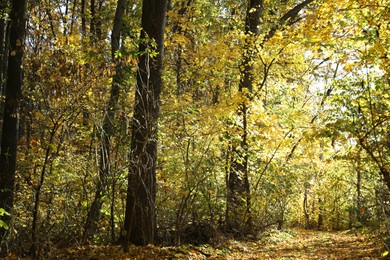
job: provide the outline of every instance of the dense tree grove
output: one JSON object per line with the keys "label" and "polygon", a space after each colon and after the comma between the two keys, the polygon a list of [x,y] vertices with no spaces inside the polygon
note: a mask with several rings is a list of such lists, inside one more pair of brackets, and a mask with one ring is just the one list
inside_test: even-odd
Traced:
{"label": "dense tree grove", "polygon": [[307,229],[338,230],[366,227],[382,232],[384,240],[390,241],[390,78],[390,0],[217,0],[83,0],[23,1],[0,1],[0,112],[1,135],[0,168],[0,243],[2,256],[11,251],[39,258],[52,249],[81,244],[122,244],[126,248],[130,245],[208,243],[221,236],[238,238],[255,237],[270,228],[298,227]]}

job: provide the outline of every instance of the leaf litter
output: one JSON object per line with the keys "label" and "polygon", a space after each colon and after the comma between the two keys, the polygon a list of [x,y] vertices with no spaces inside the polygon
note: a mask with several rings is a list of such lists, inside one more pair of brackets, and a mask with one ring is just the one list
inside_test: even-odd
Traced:
{"label": "leaf litter", "polygon": [[[131,246],[128,254],[124,252],[120,246],[84,246],[74,247],[53,251],[42,259],[78,259],[99,260],[114,259],[123,260],[132,259],[136,260],[141,259],[186,259],[190,260],[205,259],[221,260],[226,259],[314,259],[383,259],[383,246],[381,240],[366,234],[361,234],[353,232],[329,232],[321,231],[295,230],[268,232],[261,234],[257,240],[240,241],[234,240],[228,240],[212,245],[185,245],[178,247],[162,247],[149,245],[144,247],[136,246]],[[12,255],[6,258],[7,260],[20,259],[28,259]]]}

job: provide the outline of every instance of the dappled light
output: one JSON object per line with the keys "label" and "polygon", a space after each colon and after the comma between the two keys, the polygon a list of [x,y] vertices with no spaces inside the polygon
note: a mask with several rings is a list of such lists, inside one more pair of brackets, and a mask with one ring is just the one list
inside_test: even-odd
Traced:
{"label": "dappled light", "polygon": [[0,256],[10,259],[379,259],[390,256],[390,0],[98,0],[61,0],[39,1],[14,0],[0,2]]}

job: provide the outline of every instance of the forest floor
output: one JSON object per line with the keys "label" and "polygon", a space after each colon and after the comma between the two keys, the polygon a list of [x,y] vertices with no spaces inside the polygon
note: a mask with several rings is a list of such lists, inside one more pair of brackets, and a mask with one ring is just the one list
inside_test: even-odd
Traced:
{"label": "forest floor", "polygon": [[[52,252],[43,259],[87,259],[91,260],[106,259],[329,259],[386,259],[383,256],[383,245],[379,240],[363,234],[357,234],[353,232],[330,232],[299,230],[291,230],[289,231],[277,231],[264,233],[258,241],[243,241],[227,240],[215,245],[168,247],[149,246],[143,247],[132,246],[129,253],[124,253],[120,247],[114,246],[97,246],[75,247],[60,250]],[[9,256],[7,260],[16,259],[24,259],[14,256]]]}

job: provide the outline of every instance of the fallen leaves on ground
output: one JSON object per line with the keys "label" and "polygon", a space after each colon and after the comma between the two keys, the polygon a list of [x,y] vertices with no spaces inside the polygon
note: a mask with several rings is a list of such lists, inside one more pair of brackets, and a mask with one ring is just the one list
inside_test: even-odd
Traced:
{"label": "fallen leaves on ground", "polygon": [[[350,232],[327,232],[300,230],[292,230],[287,232],[277,231],[263,234],[258,241],[241,241],[229,240],[214,246],[207,245],[197,246],[188,245],[177,247],[160,247],[151,245],[144,247],[131,246],[128,254],[124,253],[122,248],[118,246],[89,246],[68,248],[53,252],[45,258],[50,259],[84,259],[95,260],[116,259],[120,260],[131,259],[212,259],[216,260],[223,259],[381,259],[382,247],[380,240],[374,239],[367,235]],[[17,259],[22,259],[15,256],[10,256],[6,260]]]}

